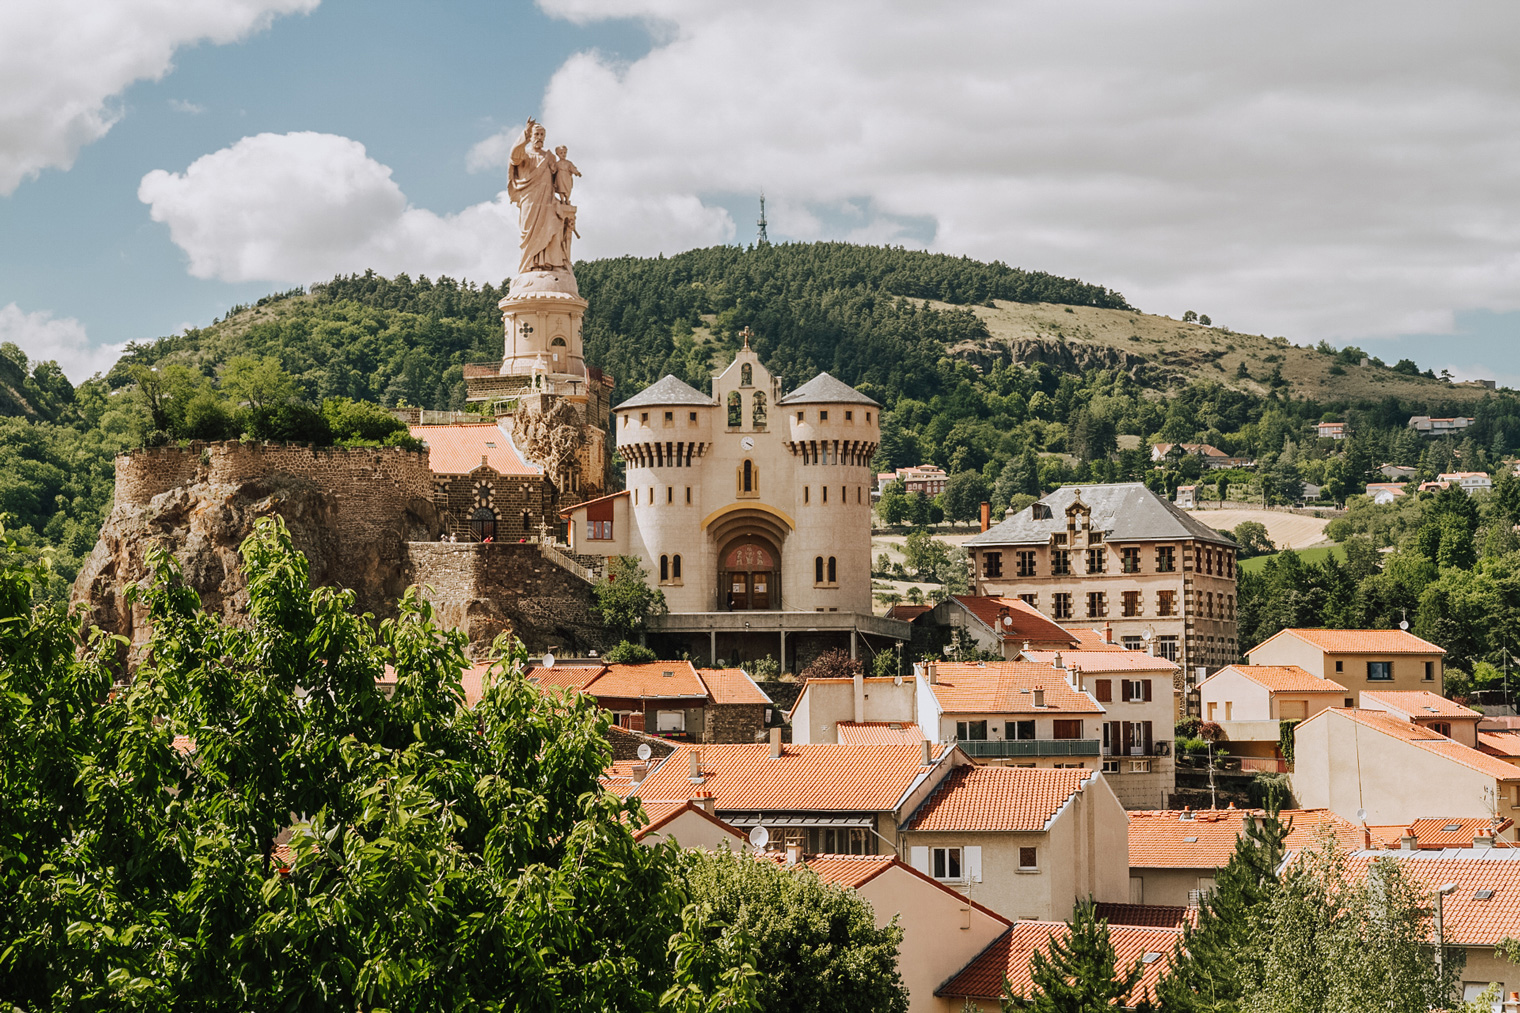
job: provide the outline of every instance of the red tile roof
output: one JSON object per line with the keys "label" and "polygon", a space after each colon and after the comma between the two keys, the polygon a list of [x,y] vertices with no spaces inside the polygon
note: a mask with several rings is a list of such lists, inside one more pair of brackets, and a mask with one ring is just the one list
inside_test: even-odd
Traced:
{"label": "red tile roof", "polygon": [[[599,779],[604,790],[625,797],[630,794],[639,786],[633,779],[633,767],[643,761],[631,760],[618,760],[612,762]],[[651,767],[658,761],[651,761]]]}
{"label": "red tile roof", "polygon": [[[1350,630],[1301,628],[1283,630],[1267,641],[1269,642],[1277,636],[1295,636],[1327,653],[1336,654],[1445,654],[1444,649],[1403,630]],[[1247,652],[1252,653],[1262,645]]]}
{"label": "red tile roof", "polygon": [[1391,711],[1395,711],[1414,719],[1452,718],[1476,720],[1483,718],[1481,713],[1428,691],[1375,691],[1363,690],[1361,695],[1364,700],[1369,698],[1384,705]]}
{"label": "red tile roof", "polygon": [[903,829],[911,831],[1042,831],[1097,772],[1083,769],[1048,769],[968,765],[959,767],[947,775],[904,824]]}
{"label": "red tile roof", "polygon": [[485,463],[502,475],[533,476],[541,474],[541,470],[525,462],[503,430],[495,424],[473,424],[469,425],[413,425],[409,427],[412,436],[423,441],[428,446],[430,470],[438,474],[459,475],[471,473]]}
{"label": "red tile roof", "polygon": [[1329,708],[1306,720],[1332,720],[1340,716],[1356,722],[1363,727],[1378,731],[1430,753],[1441,756],[1499,780],[1520,780],[1520,769],[1504,761],[1458,742],[1439,733],[1386,712],[1341,708]]}
{"label": "red tile roof", "polygon": [[1034,651],[1024,652],[1024,657],[1036,663],[1053,665],[1058,653],[1065,669],[1080,669],[1085,674],[1147,671],[1162,673],[1175,673],[1179,666],[1167,659],[1136,651],[1126,651],[1121,649],[1117,651],[1099,650],[1078,650],[1058,652],[1048,651]]}
{"label": "red tile roof", "polygon": [[568,518],[574,513],[583,510],[590,505],[607,500],[631,496],[627,489],[589,500],[585,500],[559,511],[559,517]]}
{"label": "red tile roof", "polygon": [[[1029,966],[1032,955],[1037,950],[1048,954],[1051,937],[1065,938],[1069,928],[1061,922],[1019,921],[937,990],[935,995],[953,999],[963,997],[996,999],[1002,996],[1005,976],[1015,995],[1029,995],[1034,989]],[[1154,996],[1156,986],[1182,933],[1180,929],[1111,925],[1108,932],[1121,969],[1126,969],[1138,960],[1142,961],[1142,975],[1136,989],[1124,1002],[1132,1006],[1147,995]]]}
{"label": "red tile roof", "polygon": [[852,722],[840,721],[835,724],[839,743],[858,744],[897,744],[921,742],[925,737],[917,724],[910,722]]}
{"label": "red tile roof", "polygon": [[1480,730],[1477,735],[1479,750],[1490,755],[1502,758],[1520,758],[1520,733],[1510,731],[1494,732]]}
{"label": "red tile roof", "polygon": [[651,801],[642,803],[645,812],[649,819],[648,824],[632,833],[635,840],[641,840],[650,834],[658,832],[685,813],[693,813],[696,817],[709,822],[740,841],[746,840],[747,836],[744,832],[708,813],[701,805],[694,801]]}
{"label": "red tile roof", "polygon": [[1105,640],[1102,631],[1084,627],[1062,627],[1078,641],[1076,650],[1087,651],[1122,652],[1126,650],[1121,643],[1111,643]]}
{"label": "red tile roof", "polygon": [[584,691],[598,698],[639,699],[684,698],[707,698],[707,690],[690,661],[659,661],[641,664],[610,664],[605,666],[601,673],[584,686]]}
{"label": "red tile roof", "polygon": [[[1231,809],[1172,811],[1133,811],[1129,813],[1130,867],[1135,868],[1177,868],[1200,869],[1224,867],[1233,855],[1237,838],[1243,830],[1246,815],[1258,820],[1265,815],[1264,810]],[[1347,850],[1364,846],[1365,836],[1362,829],[1324,809],[1308,810],[1283,810],[1278,817],[1284,823],[1293,822],[1285,845],[1291,850],[1313,845],[1327,829],[1342,847]]]}
{"label": "red tile roof", "polygon": [[1142,905],[1098,902],[1095,906],[1097,915],[1112,926],[1124,925],[1129,926],[1180,929],[1196,922],[1196,909],[1180,906]]}
{"label": "red tile roof", "polygon": [[542,688],[562,688],[583,689],[604,671],[605,666],[598,664],[577,665],[573,664],[558,664],[551,668],[546,668],[541,665],[530,665],[525,672],[527,679]]}
{"label": "red tile roof", "polygon": [[[1449,852],[1421,851],[1398,851],[1370,854],[1363,852],[1348,858],[1348,873],[1353,876],[1364,875],[1371,863],[1380,858],[1398,861],[1402,870],[1418,883],[1428,895],[1438,886],[1455,882],[1458,888],[1443,899],[1443,934],[1448,944],[1468,946],[1491,946],[1505,937],[1514,936],[1520,923],[1520,861],[1514,860],[1520,852],[1514,849],[1469,850],[1466,855],[1456,856]],[[1479,900],[1479,891],[1492,891],[1488,897]]]}
{"label": "red tile roof", "polygon": [[934,606],[930,605],[923,605],[899,603],[892,606],[884,617],[907,622],[912,622],[920,616],[933,610]]}
{"label": "red tile roof", "polygon": [[[805,856],[802,865],[815,873],[821,881],[853,889],[858,889],[885,873],[895,869],[929,883],[945,893],[959,905],[969,905],[984,914],[1006,925],[1013,924],[1010,920],[896,858],[894,855],[860,855],[814,854]],[[784,861],[784,854],[770,853],[777,861]]]}
{"label": "red tile roof", "polygon": [[1068,643],[1075,646],[1078,641],[1072,634],[1031,606],[1015,597],[955,595],[953,599],[988,628],[1015,641],[1026,640],[1039,643]]}
{"label": "red tile roof", "polygon": [[772,705],[773,701],[760,688],[743,669],[735,668],[715,669],[704,668],[697,670],[702,682],[706,685],[711,702],[715,704],[755,704]]}
{"label": "red tile roof", "polygon": [[1316,676],[1298,666],[1290,665],[1285,666],[1234,664],[1225,667],[1208,678],[1212,679],[1226,672],[1234,672],[1272,692],[1309,693],[1332,693],[1343,697],[1347,688],[1333,681]]}
{"label": "red tile roof", "polygon": [[[1400,849],[1402,838],[1408,833],[1414,833],[1418,849],[1437,850],[1447,848],[1473,848],[1475,836],[1481,831],[1503,832],[1513,824],[1508,818],[1498,822],[1488,818],[1420,818],[1407,825],[1385,825],[1369,827],[1376,842],[1389,849]],[[1502,841],[1498,846],[1507,846]]]}
{"label": "red tile roof", "polygon": [[[755,811],[794,810],[852,812],[879,812],[893,810],[913,784],[932,769],[922,765],[922,745],[787,744],[781,757],[771,758],[769,743],[742,744],[683,746],[670,755],[641,786],[639,795],[663,799],[690,798],[702,790],[714,793],[718,811],[750,810]],[[694,751],[701,759],[702,783],[690,782],[690,756]],[[950,747],[936,746],[930,750],[938,760]]]}
{"label": "red tile roof", "polygon": [[[961,663],[938,663],[936,684],[928,687],[945,713],[1101,714],[1104,710],[1093,698],[1072,688],[1063,674],[1048,665],[1029,662],[990,662],[977,664]],[[1037,687],[1044,690],[1044,707],[1035,708],[1033,692]]]}

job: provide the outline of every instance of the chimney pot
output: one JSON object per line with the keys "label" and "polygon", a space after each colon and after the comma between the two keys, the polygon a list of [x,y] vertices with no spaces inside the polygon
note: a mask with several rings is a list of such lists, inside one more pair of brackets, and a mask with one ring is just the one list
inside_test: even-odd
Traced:
{"label": "chimney pot", "polygon": [[770,757],[773,759],[783,756],[783,748],[781,736],[782,730],[780,727],[773,727],[770,731]]}
{"label": "chimney pot", "polygon": [[931,686],[937,684],[937,664],[931,661],[924,664],[925,674],[928,682]]}
{"label": "chimney pot", "polygon": [[1061,652],[1057,650],[1054,655],[1053,666],[1058,669],[1063,669],[1064,665]]}
{"label": "chimney pot", "polygon": [[704,791],[698,793],[693,801],[705,812],[709,814],[713,814],[715,809],[715,796],[710,792]]}
{"label": "chimney pot", "polygon": [[1413,851],[1418,850],[1418,837],[1413,833],[1412,828],[1407,830],[1399,839],[1399,845],[1401,850]]}
{"label": "chimney pot", "polygon": [[1495,840],[1492,828],[1482,828],[1474,836],[1473,847],[1479,849],[1486,849],[1494,847]]}
{"label": "chimney pot", "polygon": [[689,777],[692,781],[700,783],[702,778],[701,761],[700,753],[696,750],[692,750],[688,752],[689,770]]}
{"label": "chimney pot", "polygon": [[921,742],[921,765],[927,766],[931,764],[932,760],[932,749],[930,741],[924,738]]}
{"label": "chimney pot", "polygon": [[631,769],[631,782],[636,785],[642,782],[647,776],[649,767],[647,762],[639,761],[634,764]]}
{"label": "chimney pot", "polygon": [[1111,623],[1105,622],[1103,630],[1103,640],[1105,644],[1111,645],[1114,643]]}
{"label": "chimney pot", "polygon": [[790,866],[799,864],[802,854],[802,848],[800,844],[788,844],[786,847],[786,864]]}

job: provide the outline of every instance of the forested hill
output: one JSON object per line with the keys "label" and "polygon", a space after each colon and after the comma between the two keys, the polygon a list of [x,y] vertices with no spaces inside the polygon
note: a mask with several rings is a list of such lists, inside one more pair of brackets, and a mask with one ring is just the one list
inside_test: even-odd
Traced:
{"label": "forested hill", "polygon": [[[1202,318],[1180,321],[1143,314],[1106,287],[1003,265],[903,249],[819,243],[699,249],[668,258],[620,258],[578,263],[588,361],[617,378],[616,398],[626,398],[668,371],[703,389],[750,328],[758,354],[792,387],[825,369],[885,404],[880,468],[928,461],[984,480],[996,506],[1065,481],[1138,477],[1149,468],[1146,440],[1200,441],[1280,468],[1282,483],[1325,480],[1326,454],[1311,447],[1319,418],[1344,419],[1356,435],[1338,450],[1349,464],[1342,485],[1355,490],[1385,460],[1436,468],[1455,459],[1461,448],[1432,449],[1404,431],[1409,413],[1476,415],[1469,442],[1494,459],[1520,444],[1520,403],[1513,394],[1442,381],[1406,360],[1390,367],[1354,348],[1298,347],[1286,339],[1239,334]],[[463,364],[501,358],[500,287],[366,273],[269,296],[179,335],[131,345],[110,373],[73,388],[50,363],[30,363],[13,347],[0,360],[0,424],[8,453],[0,461],[0,510],[24,543],[54,547],[59,570],[66,578],[92,543],[110,498],[111,454],[145,440],[254,436],[286,423],[271,416],[250,430],[240,416],[252,402],[240,393],[250,377],[264,376],[311,414],[330,398],[450,409],[464,407]],[[242,359],[243,384],[227,384],[232,360]],[[150,397],[133,375],[161,388]]]}

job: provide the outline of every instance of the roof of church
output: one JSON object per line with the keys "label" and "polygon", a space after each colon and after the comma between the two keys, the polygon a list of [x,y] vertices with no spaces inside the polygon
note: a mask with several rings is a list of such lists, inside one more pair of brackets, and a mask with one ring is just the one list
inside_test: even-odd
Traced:
{"label": "roof of church", "polygon": [[1147,540],[1192,539],[1232,547],[1236,544],[1232,539],[1192,517],[1139,483],[1064,486],[1037,501],[1048,507],[1049,517],[1035,518],[1030,507],[966,541],[967,546],[1047,543],[1051,533],[1066,531],[1066,509],[1078,495],[1091,512],[1091,529],[1107,532],[1109,540]]}
{"label": "roof of church", "polygon": [[655,405],[701,405],[710,406],[714,404],[712,398],[672,375],[668,374],[656,382],[617,406],[614,410]]}
{"label": "roof of church", "polygon": [[814,403],[830,404],[839,403],[852,403],[865,404],[880,407],[879,403],[825,372],[823,372],[780,399],[777,403],[784,405]]}

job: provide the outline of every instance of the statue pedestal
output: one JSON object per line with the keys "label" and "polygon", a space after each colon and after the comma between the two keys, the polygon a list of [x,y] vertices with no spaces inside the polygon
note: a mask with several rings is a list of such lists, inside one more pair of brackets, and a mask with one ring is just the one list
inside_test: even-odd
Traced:
{"label": "statue pedestal", "polygon": [[503,312],[504,352],[500,375],[530,375],[547,372],[550,376],[581,378],[586,376],[582,338],[582,318],[587,302],[580,297],[573,272],[566,270],[525,272],[512,279],[508,295],[497,304]]}

